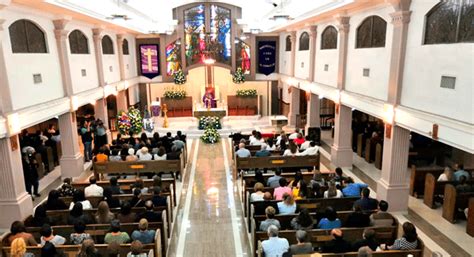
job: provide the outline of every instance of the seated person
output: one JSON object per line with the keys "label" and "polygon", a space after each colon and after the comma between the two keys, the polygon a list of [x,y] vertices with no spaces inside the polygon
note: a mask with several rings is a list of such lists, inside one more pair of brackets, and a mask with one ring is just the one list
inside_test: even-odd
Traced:
{"label": "seated person", "polygon": [[289,149],[287,149],[283,152],[283,156],[296,156],[298,152],[298,148],[296,144],[292,141],[290,141],[288,148]]}
{"label": "seated person", "polygon": [[417,249],[418,245],[418,242],[416,230],[415,226],[411,223],[409,222],[405,222],[402,227],[403,229],[403,236],[400,238],[395,240],[394,245],[390,246],[383,244],[379,247],[383,250],[412,250]]}
{"label": "seated person", "polygon": [[255,157],[267,157],[271,155],[271,152],[266,148],[268,147],[266,143],[262,143],[261,145],[261,149],[255,153]]}
{"label": "seated person", "polygon": [[11,226],[10,231],[7,242],[11,245],[14,240],[18,238],[23,238],[27,246],[37,246],[38,244],[35,240],[32,234],[26,232],[26,228],[23,222],[21,221],[14,221]]}
{"label": "seated person", "polygon": [[291,225],[292,229],[299,230],[313,229],[314,222],[307,208],[302,208],[297,217],[294,217],[291,221]]}
{"label": "seated person", "polygon": [[59,190],[58,188],[58,191],[61,197],[63,197],[67,196],[71,197],[73,196],[75,191],[77,191],[71,184],[71,178],[66,178],[63,180],[63,184]]}
{"label": "seated person", "polygon": [[279,229],[281,228],[280,223],[277,219],[274,219],[276,210],[271,206],[268,206],[265,210],[266,218],[267,219],[261,222],[259,227],[260,231],[267,231],[267,230],[270,225],[274,225],[275,226]]}
{"label": "seated person", "polygon": [[144,186],[144,182],[142,178],[138,177],[134,180],[136,181],[131,185],[132,191],[138,188],[139,190],[140,188],[141,193],[144,194],[148,193],[149,189],[148,188]]}
{"label": "seated person", "polygon": [[111,152],[111,156],[109,157],[109,161],[116,162],[122,161],[122,158],[120,154],[120,150],[118,149],[113,149]]}
{"label": "seated person", "polygon": [[376,199],[370,198],[370,189],[368,188],[363,188],[361,191],[361,199],[357,200],[354,204],[354,206],[358,205],[361,207],[362,211],[371,211],[377,209],[378,203],[378,202]]}
{"label": "seated person", "polygon": [[48,217],[46,210],[46,209],[42,203],[41,205],[37,206],[34,212],[34,215],[32,219],[28,219],[24,222],[26,223],[25,225],[29,227],[40,227],[44,224],[46,224],[55,225],[52,223],[54,223],[51,217]]}
{"label": "seated person", "polygon": [[69,208],[71,211],[76,203],[81,203],[84,210],[92,209],[92,206],[89,200],[86,199],[84,191],[80,190],[78,190],[74,193],[72,202],[70,204]]}
{"label": "seated person", "polygon": [[277,203],[278,209],[280,214],[294,214],[296,211],[296,204],[292,195],[288,193],[284,193],[283,196],[283,201]]}
{"label": "seated person", "polygon": [[26,252],[26,244],[24,239],[20,237],[21,238],[16,238],[11,244],[10,256],[13,257],[34,257],[36,256],[32,253]]}
{"label": "seated person", "polygon": [[391,214],[387,212],[389,206],[387,202],[383,200],[381,200],[378,205],[378,211],[370,216],[371,225],[374,226],[391,226],[394,224],[394,220],[392,215]]}
{"label": "seated person", "polygon": [[363,188],[367,188],[368,186],[367,184],[361,183],[355,183],[353,179],[350,177],[349,176],[346,180],[346,185],[342,190],[343,193],[345,197],[359,197],[361,193],[361,189]]}
{"label": "seated person", "polygon": [[85,197],[96,196],[103,196],[103,189],[102,187],[97,185],[96,183],[97,181],[95,177],[93,176],[92,175],[89,179],[89,183],[91,184],[84,189]]}
{"label": "seated person", "polygon": [[324,198],[342,198],[343,196],[341,190],[337,189],[336,184],[334,181],[330,181],[329,183],[328,190],[327,189],[324,193]]}
{"label": "seated person", "polygon": [[66,240],[64,237],[58,235],[54,235],[53,232],[53,230],[49,224],[44,224],[40,230],[41,238],[40,237],[41,245],[43,246],[48,242],[56,246],[65,244]]}
{"label": "seated person", "polygon": [[159,186],[155,186],[153,189],[153,196],[152,198],[153,206],[157,207],[162,206],[167,206],[167,197],[163,196],[161,192],[161,188]]}
{"label": "seated person", "polygon": [[142,207],[144,206],[144,202],[141,198],[142,194],[140,189],[139,188],[135,188],[134,190],[133,188],[133,196],[132,198],[129,202],[132,207]]}
{"label": "seated person", "polygon": [[135,149],[133,148],[129,148],[128,150],[128,154],[125,159],[125,161],[131,162],[139,160],[138,159],[138,158],[135,154]]}
{"label": "seated person", "polygon": [[265,211],[268,206],[272,206],[276,211],[277,214],[278,212],[278,207],[277,202],[273,201],[273,200],[272,196],[270,192],[265,192],[263,197],[263,201],[259,201],[255,202],[252,203],[254,207],[254,214],[257,215],[265,215]]}
{"label": "seated person", "polygon": [[342,226],[341,222],[337,217],[337,212],[331,207],[327,207],[325,211],[325,217],[320,220],[317,226],[318,229],[330,229],[339,228]]}
{"label": "seated person", "polygon": [[109,161],[108,160],[108,156],[105,153],[105,149],[106,148],[102,147],[98,150],[98,154],[96,156],[96,162],[100,163],[105,162]]}
{"label": "seated person", "polygon": [[336,185],[341,185],[349,178],[344,176],[343,175],[343,170],[339,167],[338,166],[335,170],[336,175],[333,180],[336,182]]}
{"label": "seated person", "polygon": [[293,187],[292,192],[293,195],[296,201],[297,200],[306,199],[309,195],[309,191],[306,182],[302,179],[297,182],[295,187]]}
{"label": "seated person", "polygon": [[439,176],[437,180],[438,182],[445,181],[450,181],[454,180],[454,174],[452,170],[448,167],[445,167],[444,172]]}
{"label": "seated person", "polygon": [[124,201],[121,206],[120,212],[117,216],[117,219],[122,223],[131,223],[135,222],[137,218],[135,213],[130,210],[132,209],[130,203],[126,201]]}
{"label": "seated person", "polygon": [[360,248],[356,251],[358,251],[358,255],[356,256],[361,257],[372,257],[372,255],[373,251],[367,246],[365,246]]}
{"label": "seated person", "polygon": [[351,250],[351,244],[345,240],[343,238],[343,231],[339,229],[331,229],[331,234],[334,238],[334,239],[325,243],[321,248],[321,252],[326,253],[339,253],[350,252]]}
{"label": "seated person", "polygon": [[305,141],[300,145],[300,150],[305,150],[310,147],[311,140],[309,136],[308,135],[305,137]]}
{"label": "seated person", "polygon": [[109,207],[106,201],[101,201],[98,206],[98,209],[95,216],[96,222],[98,224],[106,224],[111,222],[115,217],[114,213],[111,212]]}
{"label": "seated person", "polygon": [[142,213],[138,215],[137,220],[138,221],[142,220],[140,219],[145,219],[149,222],[158,222],[162,221],[161,212],[155,211],[154,211],[153,207],[153,203],[151,200],[147,200],[144,205],[146,210]]}
{"label": "seated person", "polygon": [[375,235],[376,235],[374,230],[370,228],[365,228],[363,234],[363,239],[359,240],[354,243],[352,248],[354,252],[355,251],[358,251],[361,247],[368,246],[371,250],[376,251],[376,250],[379,245],[376,241],[375,239]]}
{"label": "seated person", "polygon": [[298,133],[296,138],[292,141],[299,146],[305,142],[305,138],[303,137],[302,133]]}
{"label": "seated person", "polygon": [[254,185],[254,191],[250,196],[250,202],[261,201],[265,200],[263,198],[264,194],[263,189],[264,191],[264,185],[262,183],[258,182]]}
{"label": "seated person", "polygon": [[263,241],[262,244],[263,251],[265,255],[265,256],[278,257],[282,257],[289,249],[289,244],[287,239],[285,238],[279,238],[278,236],[279,230],[276,226],[272,225],[270,225],[267,231],[267,232],[269,239]]}
{"label": "seated person", "polygon": [[46,242],[44,246],[41,249],[41,256],[56,257],[65,257],[66,255],[61,251],[57,250],[55,245],[49,242]]}
{"label": "seated person", "polygon": [[298,156],[304,156],[313,155],[317,155],[319,151],[319,146],[317,146],[315,142],[311,141],[310,143],[310,147],[309,147],[302,152],[299,152],[295,154]]}
{"label": "seated person", "polygon": [[107,244],[111,244],[109,243],[115,242],[119,244],[122,244],[130,242],[130,238],[128,234],[125,232],[121,232],[120,229],[120,222],[117,220],[112,220],[110,224],[111,224],[110,228],[110,232],[105,235],[104,242]]}
{"label": "seated person", "polygon": [[82,203],[78,202],[78,204],[77,202],[69,213],[67,220],[67,224],[72,225],[73,225],[79,221],[84,223],[85,224],[91,224],[93,223],[93,219],[86,213],[84,213],[82,205]]}
{"label": "seated person", "polygon": [[84,222],[80,221],[77,221],[74,225],[74,234],[73,232],[70,236],[70,243],[75,245],[79,245],[83,243],[83,241],[87,239],[91,239],[91,237],[89,233],[85,233],[86,226]]}
{"label": "seated person", "polygon": [[166,159],[167,160],[179,160],[180,158],[180,151],[174,146],[171,147],[171,152],[167,152]]}
{"label": "seated person", "polygon": [[124,192],[120,187],[117,177],[114,176],[110,178],[110,187],[109,187],[112,193],[113,194],[117,195],[119,194],[123,194]]}
{"label": "seated person", "polygon": [[185,145],[184,141],[179,140],[181,139],[176,139],[176,138],[171,142],[172,146],[174,146],[180,151],[182,151],[184,149]]}
{"label": "seated person", "polygon": [[104,189],[103,196],[104,196],[103,200],[107,202],[110,208],[119,208],[120,206],[120,201],[118,198],[114,197],[110,188],[111,187],[108,187]]}
{"label": "seated person", "polygon": [[143,161],[152,160],[153,157],[152,156],[149,152],[148,148],[146,147],[142,147],[138,153],[137,154],[139,160]]}
{"label": "seated person", "polygon": [[357,204],[353,206],[354,212],[350,213],[347,218],[345,225],[345,227],[366,227],[370,225],[370,219],[368,215],[363,213],[360,205]]}
{"label": "seated person", "polygon": [[143,244],[147,244],[152,243],[154,242],[155,232],[154,230],[148,230],[148,221],[145,219],[140,219],[138,227],[138,230],[134,230],[132,233],[131,237],[133,240],[137,240]]}
{"label": "seated person", "polygon": [[282,173],[280,169],[277,169],[272,177],[268,178],[267,182],[267,186],[274,188],[275,188],[279,187],[280,183],[279,182],[282,177],[281,178],[281,173]]}
{"label": "seated person", "polygon": [[148,257],[148,254],[145,252],[144,251],[143,245],[140,241],[136,240],[132,242],[130,248],[131,251],[127,254],[127,257]]}
{"label": "seated person", "polygon": [[456,185],[456,190],[461,193],[465,193],[473,191],[473,189],[471,185],[467,183],[467,177],[463,175],[462,175],[459,180],[459,184]]}
{"label": "seated person", "polygon": [[166,153],[166,149],[162,146],[158,148],[158,152],[153,156],[154,158],[154,160],[166,160],[167,158]]}
{"label": "seated person", "polygon": [[60,194],[58,190],[51,190],[49,194],[48,193],[48,198],[45,204],[46,209],[49,210],[62,210],[67,209],[67,205],[65,203],[61,198],[60,200]]}
{"label": "seated person", "polygon": [[311,242],[306,242],[307,234],[307,232],[303,230],[297,230],[296,233],[297,244],[291,245],[290,248],[290,252],[292,255],[309,254],[313,253],[313,248]]}
{"label": "seated person", "polygon": [[274,191],[273,195],[275,200],[282,200],[283,196],[285,193],[290,194],[292,194],[292,189],[286,185],[288,185],[288,183],[286,179],[282,177],[279,181],[279,187],[275,188]]}
{"label": "seated person", "polygon": [[251,152],[247,149],[245,147],[245,143],[239,143],[239,148],[235,153],[236,156],[240,158],[244,158],[251,157]]}
{"label": "seated person", "polygon": [[465,176],[467,180],[470,179],[470,173],[464,170],[464,165],[462,164],[457,164],[457,169],[455,173],[454,171],[454,179],[460,182],[461,176]]}

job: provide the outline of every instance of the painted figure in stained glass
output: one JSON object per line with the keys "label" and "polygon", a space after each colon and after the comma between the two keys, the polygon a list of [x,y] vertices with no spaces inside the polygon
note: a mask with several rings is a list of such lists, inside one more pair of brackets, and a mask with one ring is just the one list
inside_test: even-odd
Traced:
{"label": "painted figure in stained glass", "polygon": [[216,42],[219,46],[219,50],[216,59],[219,62],[225,63],[230,65],[231,57],[231,14],[230,10],[216,5],[211,5],[211,20],[210,24],[211,28],[211,39]]}
{"label": "painted figure in stained glass", "polygon": [[203,59],[202,52],[205,48],[204,38],[205,16],[204,5],[198,5],[194,7],[184,11],[184,15],[185,45],[185,52],[187,66],[201,62]]}
{"label": "painted figure in stained glass", "polygon": [[177,71],[181,69],[181,46],[179,39],[171,43],[166,46],[166,55],[167,71],[167,75],[170,76],[174,74]]}

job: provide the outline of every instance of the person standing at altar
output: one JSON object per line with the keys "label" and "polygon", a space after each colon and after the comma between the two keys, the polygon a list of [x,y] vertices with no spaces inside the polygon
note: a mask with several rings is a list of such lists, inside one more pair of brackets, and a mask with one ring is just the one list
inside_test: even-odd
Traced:
{"label": "person standing at altar", "polygon": [[213,92],[209,91],[211,90],[206,89],[206,93],[204,95],[202,101],[203,99],[204,107],[207,108],[215,108],[217,107],[215,98],[214,97]]}

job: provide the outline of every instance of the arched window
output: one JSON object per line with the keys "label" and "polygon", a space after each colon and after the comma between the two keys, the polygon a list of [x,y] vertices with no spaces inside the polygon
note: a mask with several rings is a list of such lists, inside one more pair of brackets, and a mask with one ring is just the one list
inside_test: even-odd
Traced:
{"label": "arched window", "polygon": [[337,49],[338,32],[334,26],[327,26],[322,33],[321,38],[321,49]]}
{"label": "arched window", "polygon": [[47,53],[46,41],[44,32],[37,25],[30,21],[22,19],[16,21],[10,25],[9,30],[11,45],[13,53]]}
{"label": "arched window", "polygon": [[299,49],[300,51],[309,50],[309,45],[310,41],[309,34],[307,32],[303,32],[300,36],[299,41]]}
{"label": "arched window", "polygon": [[128,40],[126,39],[123,40],[122,49],[123,55],[129,55],[129,49]]}
{"label": "arched window", "polygon": [[291,51],[291,46],[292,48],[291,43],[291,37],[289,36],[286,37],[285,47],[285,51]]}
{"label": "arched window", "polygon": [[71,54],[89,54],[89,50],[88,41],[87,37],[79,30],[74,30],[68,36]]}
{"label": "arched window", "polygon": [[470,42],[474,42],[474,1],[466,0],[453,0],[449,1],[443,1],[432,8],[426,15],[426,23],[424,44],[438,44],[447,43]]}
{"label": "arched window", "polygon": [[357,29],[356,48],[368,48],[385,47],[386,33],[386,29],[387,25],[386,21],[378,16],[369,16],[363,21]]}
{"label": "arched window", "polygon": [[102,53],[105,55],[113,55],[114,53],[113,41],[112,40],[109,36],[105,35],[102,39]]}

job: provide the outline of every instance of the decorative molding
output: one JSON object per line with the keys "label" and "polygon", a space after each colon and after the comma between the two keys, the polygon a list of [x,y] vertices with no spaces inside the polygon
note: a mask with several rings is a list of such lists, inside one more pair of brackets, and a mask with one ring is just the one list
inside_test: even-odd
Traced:
{"label": "decorative molding", "polygon": [[408,11],[411,3],[411,0],[384,0],[387,2],[393,7],[396,12],[401,11]]}
{"label": "decorative molding", "polygon": [[349,20],[350,22],[350,17],[348,16],[337,15],[333,18],[336,20],[338,31],[344,33],[348,33],[349,31],[350,25]]}
{"label": "decorative molding", "polygon": [[391,19],[392,17],[391,23],[396,27],[403,26],[401,25],[407,24],[410,22],[410,18],[412,11],[396,11],[398,12],[390,13]]}
{"label": "decorative molding", "polygon": [[0,138],[3,138],[7,136],[7,122],[6,118],[5,118],[1,116],[0,117]]}
{"label": "decorative molding", "polygon": [[0,0],[0,10],[1,10],[11,4],[11,0]]}

